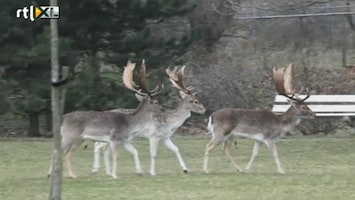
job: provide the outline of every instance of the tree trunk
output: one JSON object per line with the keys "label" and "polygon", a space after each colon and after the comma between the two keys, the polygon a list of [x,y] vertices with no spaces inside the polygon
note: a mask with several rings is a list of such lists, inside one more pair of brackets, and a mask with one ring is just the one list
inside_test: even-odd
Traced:
{"label": "tree trunk", "polygon": [[[62,92],[60,87],[55,87],[54,84],[60,81],[60,68],[58,54],[58,20],[56,19],[50,19],[51,41],[51,80],[52,84],[51,95],[51,104],[53,120],[52,119],[53,125],[53,140],[54,146],[52,158],[52,175],[50,191],[49,198],[51,200],[62,200],[62,156],[61,141],[60,126],[62,121],[62,117],[63,109],[61,106],[61,96]],[[58,4],[57,0],[50,0],[50,6],[57,6]]]}
{"label": "tree trunk", "polygon": [[27,135],[29,137],[39,137],[41,136],[39,130],[39,112],[31,112],[28,114],[29,120],[29,127]]}
{"label": "tree trunk", "polygon": [[49,132],[52,130],[52,118],[51,111],[47,110],[49,111],[46,111],[44,115],[45,117],[45,130]]}

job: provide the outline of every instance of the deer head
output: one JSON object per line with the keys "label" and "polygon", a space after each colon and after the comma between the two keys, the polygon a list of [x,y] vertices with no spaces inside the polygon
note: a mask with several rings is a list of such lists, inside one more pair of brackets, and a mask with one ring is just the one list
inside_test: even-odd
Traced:
{"label": "deer head", "polygon": [[310,92],[308,88],[306,90],[306,97],[302,99],[298,98],[298,97],[303,90],[303,86],[298,93],[295,92],[293,88],[292,81],[293,77],[292,79],[293,64],[289,64],[286,68],[281,68],[279,69],[273,68],[273,77],[277,93],[284,96],[288,98],[291,105],[299,112],[299,116],[303,118],[313,118],[316,116],[315,115],[311,109],[307,106],[305,102],[310,96]]}
{"label": "deer head", "polygon": [[202,114],[204,114],[206,110],[202,103],[197,99],[196,94],[197,93],[192,92],[193,88],[194,87],[186,87],[184,83],[184,72],[185,66],[181,67],[175,67],[174,69],[170,69],[170,67],[166,69],[166,73],[168,74],[170,82],[178,89],[181,97],[184,101],[188,102],[191,111]]}
{"label": "deer head", "polygon": [[[127,63],[128,64],[124,67],[123,78],[123,82],[126,88],[130,89],[131,91],[135,92],[137,99],[142,102],[147,102],[150,104],[155,105],[159,105],[159,103],[155,98],[154,100],[154,96],[158,95],[161,91],[161,87],[157,86],[153,90],[149,90],[147,89],[146,76],[146,67],[144,59],[142,61],[142,65],[140,70],[139,85],[136,84],[133,79],[134,71],[136,64],[137,63],[132,63],[129,59]],[[161,110],[162,108],[159,106]]]}

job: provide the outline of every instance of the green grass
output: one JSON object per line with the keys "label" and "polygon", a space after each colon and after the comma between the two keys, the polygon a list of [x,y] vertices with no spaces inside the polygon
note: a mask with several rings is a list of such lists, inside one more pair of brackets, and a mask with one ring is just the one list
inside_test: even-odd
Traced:
{"label": "green grass", "polygon": [[[149,168],[149,154],[148,141],[143,139],[134,140],[134,145],[139,151],[144,173],[141,177],[135,175],[133,159],[131,155],[122,148],[120,154],[118,167],[119,179],[115,180],[105,175],[103,167],[97,175],[91,175],[92,154],[93,144],[86,150],[80,149],[75,153],[73,159],[78,178],[74,179],[68,178],[66,169],[64,169],[63,189],[62,199],[95,199],[99,200],[116,199],[146,199],[163,200],[170,199],[241,199],[245,200],[266,199],[278,200],[309,199],[335,200],[346,199],[355,199],[355,139],[297,137],[292,139],[287,138],[279,141],[278,146],[282,164],[286,172],[285,176],[278,174],[272,157],[265,145],[263,145],[250,173],[244,174],[234,172],[233,168],[219,147],[212,153],[209,164],[210,174],[202,174],[202,166],[204,149],[209,139],[197,139],[179,136],[172,139],[178,146],[190,170],[190,174],[183,174],[173,153],[166,149],[164,145],[159,146],[157,162],[157,177],[151,177],[148,172]],[[0,200],[17,200],[21,199],[32,200],[48,199],[50,180],[45,177],[49,166],[52,144],[50,139],[31,140],[27,139],[1,139],[0,144]],[[251,140],[238,140],[238,147],[233,151],[235,159],[241,166],[245,166],[250,156],[253,144]]]}

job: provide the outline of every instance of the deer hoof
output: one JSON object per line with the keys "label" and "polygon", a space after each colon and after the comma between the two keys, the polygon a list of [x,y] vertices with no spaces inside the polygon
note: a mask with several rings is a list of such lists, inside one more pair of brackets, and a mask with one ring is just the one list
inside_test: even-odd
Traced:
{"label": "deer hoof", "polygon": [[237,172],[241,173],[245,173],[245,170],[239,169],[237,169]]}
{"label": "deer hoof", "polygon": [[186,174],[188,174],[188,170],[186,169],[185,169],[182,171]]}

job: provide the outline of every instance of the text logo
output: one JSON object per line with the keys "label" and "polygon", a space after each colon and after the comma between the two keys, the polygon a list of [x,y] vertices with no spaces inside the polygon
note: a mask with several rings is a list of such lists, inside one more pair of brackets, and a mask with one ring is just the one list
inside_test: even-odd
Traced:
{"label": "text logo", "polygon": [[58,19],[59,17],[59,7],[57,6],[29,6],[27,7],[21,8],[16,10],[16,17],[19,18],[30,19],[28,20],[34,21],[37,19]]}

